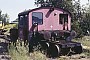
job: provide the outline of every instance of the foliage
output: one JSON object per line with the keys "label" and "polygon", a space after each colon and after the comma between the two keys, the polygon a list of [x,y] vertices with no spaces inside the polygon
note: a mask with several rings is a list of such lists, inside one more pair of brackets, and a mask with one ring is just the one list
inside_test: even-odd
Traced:
{"label": "foliage", "polygon": [[83,33],[82,35],[83,32],[80,26],[80,23],[78,21],[74,21],[72,24],[72,30],[75,30],[77,33],[77,37],[76,35],[77,38],[82,37],[83,37]]}
{"label": "foliage", "polygon": [[2,15],[2,10],[0,10],[0,21],[2,21],[4,25],[10,24],[9,23],[9,15],[7,13],[3,14]]}
{"label": "foliage", "polygon": [[56,7],[68,10],[69,11],[73,11],[73,9],[72,0],[35,0],[35,4],[38,6],[43,7]]}
{"label": "foliage", "polygon": [[2,14],[2,21],[4,24],[5,25],[9,24],[9,16],[6,12],[6,14]]}
{"label": "foliage", "polygon": [[1,19],[1,15],[2,11],[0,9],[0,22],[2,18]]}
{"label": "foliage", "polygon": [[9,50],[9,54],[10,54],[12,60],[30,60],[28,53],[27,55],[28,51],[25,47],[18,46],[17,48],[17,50],[15,46],[12,45],[14,44],[11,44],[8,49]]}
{"label": "foliage", "polygon": [[17,28],[17,24],[7,24],[9,25],[5,25],[3,29],[7,30],[7,32],[9,32],[11,28],[14,28],[12,27]]}
{"label": "foliage", "polygon": [[9,50],[9,54],[10,54],[12,60],[46,60],[47,59],[45,55],[44,55],[38,51],[36,51],[32,53],[31,52],[29,56],[28,50],[28,46],[26,47],[23,46],[25,45],[21,46],[20,47],[19,42],[17,42],[17,48],[14,46],[13,46],[12,42],[8,49]]}

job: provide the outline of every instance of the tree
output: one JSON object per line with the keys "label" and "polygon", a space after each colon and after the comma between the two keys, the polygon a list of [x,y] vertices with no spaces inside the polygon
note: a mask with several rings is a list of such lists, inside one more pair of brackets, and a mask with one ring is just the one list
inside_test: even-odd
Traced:
{"label": "tree", "polygon": [[9,16],[6,12],[6,14],[2,14],[2,20],[4,24],[5,25],[9,24]]}
{"label": "tree", "polygon": [[6,14],[2,14],[2,10],[0,10],[0,21],[2,21],[4,25],[9,24],[9,16],[6,12]]}
{"label": "tree", "polygon": [[0,22],[2,18],[1,15],[2,11],[0,9]]}
{"label": "tree", "polygon": [[80,25],[82,29],[84,35],[87,35],[89,31],[89,35],[90,33],[90,5],[85,11],[84,13],[82,22],[80,24],[82,25]]}
{"label": "tree", "polygon": [[56,7],[68,10],[68,11],[72,12],[73,10],[72,0],[35,0],[35,4],[38,6],[43,7]]}
{"label": "tree", "polygon": [[[80,6],[79,4],[80,7],[78,11],[77,9],[78,13],[77,15],[78,15],[77,19],[78,17],[77,21],[78,19],[77,23],[78,22],[80,28],[79,29],[83,30],[80,32],[82,36],[83,35],[87,35],[88,33],[89,31],[90,33],[90,22],[89,24],[90,20],[90,8],[89,4],[87,3],[86,5]],[[74,5],[77,6],[78,4]],[[88,5],[89,7],[87,7]],[[79,31],[79,30],[78,29],[78,31]]]}

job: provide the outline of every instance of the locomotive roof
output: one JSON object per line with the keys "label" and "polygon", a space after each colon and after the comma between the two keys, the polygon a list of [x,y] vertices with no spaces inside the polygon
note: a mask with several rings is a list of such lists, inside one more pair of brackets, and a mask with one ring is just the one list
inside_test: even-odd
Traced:
{"label": "locomotive roof", "polygon": [[[42,9],[47,9],[52,7],[38,7],[40,8],[31,9],[30,11],[30,9],[22,12],[18,14],[18,16],[25,15],[27,15],[31,12],[35,10]],[[71,13],[67,10],[60,8],[55,8],[57,9],[61,9],[59,10],[65,11],[69,13],[71,16]]]}

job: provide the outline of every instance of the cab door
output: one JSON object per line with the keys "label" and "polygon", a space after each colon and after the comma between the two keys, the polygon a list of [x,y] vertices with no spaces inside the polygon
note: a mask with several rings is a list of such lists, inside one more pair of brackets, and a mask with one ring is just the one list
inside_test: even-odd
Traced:
{"label": "cab door", "polygon": [[28,34],[28,15],[23,15],[19,16],[19,22],[18,26],[19,32],[19,38],[25,40],[27,40],[28,36],[27,38]]}
{"label": "cab door", "polygon": [[68,14],[61,14],[59,15],[60,21],[59,19],[59,24],[62,24],[63,26],[63,30],[68,30]]}

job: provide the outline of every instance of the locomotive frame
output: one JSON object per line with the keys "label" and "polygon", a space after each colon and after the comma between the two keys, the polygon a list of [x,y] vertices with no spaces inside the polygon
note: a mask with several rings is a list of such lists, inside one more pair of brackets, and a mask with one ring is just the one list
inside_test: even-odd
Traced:
{"label": "locomotive frame", "polygon": [[71,31],[71,16],[70,12],[67,11],[63,9],[50,7],[40,7],[38,8],[22,12],[18,14],[19,24],[18,23],[19,34],[19,38],[25,41],[26,39],[29,43],[29,51],[32,52],[34,48],[34,46],[36,46],[40,45],[41,47],[40,49],[44,50],[49,56],[54,56],[52,57],[59,56],[61,54],[69,54],[69,52],[80,53],[82,52],[82,48],[81,43],[75,42],[72,41],[72,39],[75,35],[76,34],[75,31]]}

